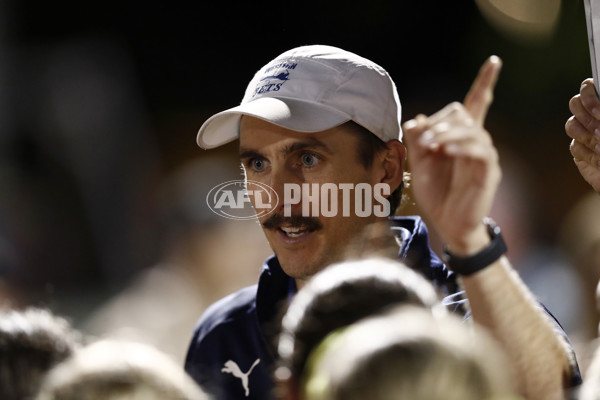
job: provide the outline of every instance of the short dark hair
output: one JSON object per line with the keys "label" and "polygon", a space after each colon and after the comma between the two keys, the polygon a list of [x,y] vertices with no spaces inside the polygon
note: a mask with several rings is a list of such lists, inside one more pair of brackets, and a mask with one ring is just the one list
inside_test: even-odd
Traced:
{"label": "short dark hair", "polygon": [[43,378],[50,369],[70,356],[84,341],[83,334],[76,330],[67,319],[55,314],[50,310],[33,307],[29,307],[24,310],[9,309],[0,311],[0,399],[20,399],[31,398],[37,391]]}
{"label": "short dark hair", "polygon": [[[372,167],[375,157],[379,152],[384,151],[387,147],[386,143],[367,129],[353,121],[347,121],[344,125],[351,132],[356,134],[359,139],[359,145],[357,149],[357,160],[366,168]],[[402,200],[402,192],[404,185],[404,180],[397,188],[396,187],[388,198],[390,205],[390,215],[396,214],[395,213]]]}

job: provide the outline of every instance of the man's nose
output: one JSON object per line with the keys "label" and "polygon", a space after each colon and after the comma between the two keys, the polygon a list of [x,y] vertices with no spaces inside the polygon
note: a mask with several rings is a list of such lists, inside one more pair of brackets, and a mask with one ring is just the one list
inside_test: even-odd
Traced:
{"label": "man's nose", "polygon": [[287,208],[295,209],[299,206],[299,202],[295,198],[298,191],[297,188],[301,188],[303,180],[291,171],[284,168],[271,171],[270,187],[274,190],[278,197],[277,213],[282,212]]}

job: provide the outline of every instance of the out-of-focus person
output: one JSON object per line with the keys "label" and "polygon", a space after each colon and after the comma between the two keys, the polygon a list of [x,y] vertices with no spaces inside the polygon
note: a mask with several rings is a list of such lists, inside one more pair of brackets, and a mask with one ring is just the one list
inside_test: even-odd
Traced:
{"label": "out-of-focus person", "polygon": [[581,342],[591,338],[586,334],[583,290],[583,280],[563,249],[556,245],[559,240],[555,236],[542,236],[539,226],[540,218],[546,218],[539,211],[537,206],[543,199],[538,198],[535,188],[535,179],[530,166],[514,152],[503,147],[501,164],[503,172],[502,180],[491,208],[490,215],[502,228],[508,248],[508,255],[514,267],[523,281],[540,302],[550,310],[565,330],[572,342]]}
{"label": "out-of-focus person", "polygon": [[600,400],[600,348],[596,347],[595,349],[590,348],[588,354],[589,360],[585,360],[590,364],[586,366],[584,383],[579,387],[577,400]]}
{"label": "out-of-focus person", "polygon": [[579,198],[571,207],[561,222],[559,233],[559,245],[568,258],[570,263],[581,278],[583,284],[581,289],[583,301],[579,309],[572,312],[580,314],[584,330],[582,338],[576,343],[582,370],[585,371],[590,363],[597,346],[598,330],[600,308],[598,304],[596,291],[600,278],[600,226],[597,222],[600,218],[600,196],[594,191],[590,191]]}
{"label": "out-of-focus person", "polygon": [[573,97],[569,103],[569,108],[573,115],[567,121],[565,127],[566,133],[572,140],[570,146],[570,151],[573,158],[574,162],[582,176],[595,191],[600,193],[600,102],[594,84],[593,79],[589,78],[583,81],[580,87],[580,92]]}
{"label": "out-of-focus person", "polygon": [[100,340],[78,350],[68,359],[54,367],[46,376],[36,400],[104,400],[108,399],[119,400],[205,400],[209,399],[189,376],[170,357],[151,346],[140,343],[111,340]]}
{"label": "out-of-focus person", "polygon": [[[600,234],[598,229],[597,216],[600,204],[597,197],[600,192],[600,100],[593,79],[589,78],[582,82],[578,93],[569,100],[569,108],[573,115],[567,121],[565,125],[566,134],[572,139],[569,149],[578,170],[585,181],[590,185],[594,192],[583,196],[572,208],[564,220],[561,230],[561,243],[573,261],[586,283],[585,293],[586,303],[586,312],[590,319],[589,329],[595,339],[598,335],[598,311],[595,306],[596,300],[595,292],[600,278],[600,257],[598,248],[600,241]],[[590,344],[588,351],[583,354],[584,365],[594,357],[597,339]]]}
{"label": "out-of-focus person", "polygon": [[384,315],[372,317],[335,331],[326,337],[311,354],[302,386],[302,400],[399,400],[403,399],[444,400],[520,399],[515,394],[514,381],[502,350],[487,332],[474,325],[466,325],[455,314],[435,315],[423,308],[405,305],[396,308]]}
{"label": "out-of-focus person", "polygon": [[289,400],[295,399],[299,396],[300,388],[308,357],[312,350],[332,331],[349,325],[364,318],[383,312],[396,305],[409,304],[434,310],[439,313],[445,312],[438,295],[432,284],[417,272],[398,261],[385,258],[370,258],[362,260],[344,262],[332,265],[319,272],[302,288],[285,309],[277,342],[278,366],[275,372],[276,391],[278,398]]}
{"label": "out-of-focus person", "polygon": [[84,337],[80,332],[72,327],[71,323],[65,318],[45,309],[30,307],[23,310],[15,309],[0,309],[0,398],[4,400],[29,400],[35,396],[44,377],[51,368],[68,357],[84,343]]}

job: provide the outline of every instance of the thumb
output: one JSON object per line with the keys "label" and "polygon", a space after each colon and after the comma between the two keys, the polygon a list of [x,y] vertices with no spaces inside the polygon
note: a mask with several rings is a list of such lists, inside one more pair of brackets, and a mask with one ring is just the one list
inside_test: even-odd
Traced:
{"label": "thumb", "polygon": [[500,58],[496,56],[490,56],[484,63],[480,69],[477,76],[474,81],[464,100],[463,104],[476,123],[483,125],[488,110],[493,100],[493,92],[500,70],[502,66],[502,62]]}

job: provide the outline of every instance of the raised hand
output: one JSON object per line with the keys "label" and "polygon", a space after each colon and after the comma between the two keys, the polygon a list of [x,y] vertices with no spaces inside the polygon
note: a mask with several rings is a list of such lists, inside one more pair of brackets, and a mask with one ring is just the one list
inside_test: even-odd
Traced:
{"label": "raised hand", "polygon": [[565,128],[567,135],[573,139],[570,146],[570,151],[574,159],[576,166],[583,177],[593,188],[596,192],[600,192],[600,101],[597,97],[592,79],[587,79],[582,82],[579,94],[575,96],[570,100],[569,107],[573,115],[566,123]]}
{"label": "raised hand", "polygon": [[452,103],[431,116],[418,115],[415,119],[406,122],[403,126],[405,141],[408,147],[408,161],[412,176],[413,192],[422,211],[428,216],[441,238],[455,254],[467,254],[475,252],[490,241],[481,220],[488,214],[501,176],[497,151],[488,132],[484,129],[483,124],[493,97],[493,91],[501,66],[501,60],[497,57],[493,56],[488,58],[481,68],[463,103]]}

